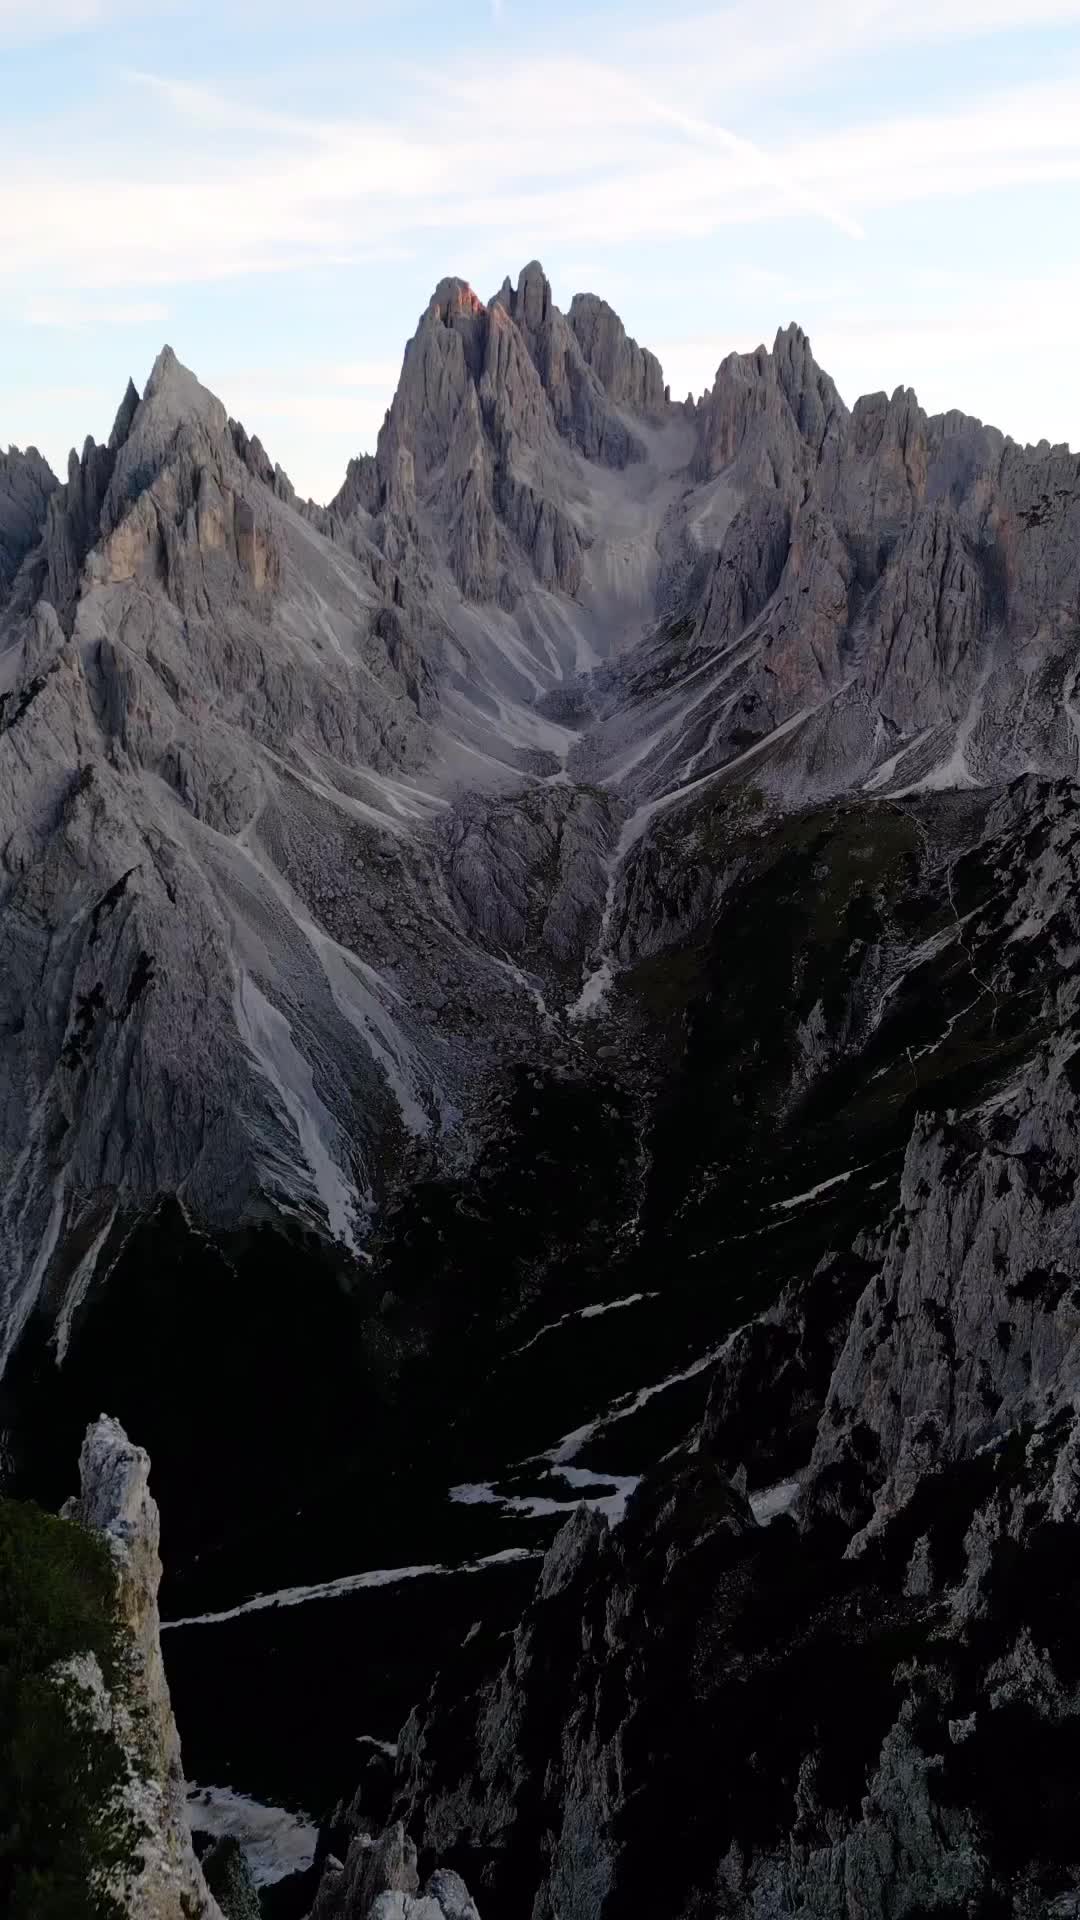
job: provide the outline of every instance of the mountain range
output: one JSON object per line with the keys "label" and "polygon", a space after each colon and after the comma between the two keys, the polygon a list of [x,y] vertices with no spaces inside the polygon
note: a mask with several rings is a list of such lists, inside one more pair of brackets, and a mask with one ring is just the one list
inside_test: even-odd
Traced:
{"label": "mountain range", "polygon": [[1080,1105],[1080,459],[1065,446],[1024,447],[960,412],[928,417],[907,388],[845,404],[798,326],[722,363],[708,393],[673,401],[658,362],[593,294],[560,312],[535,261],[485,303],[461,279],[442,280],[417,326],[374,454],[357,457],[330,505],[312,503],[166,346],[141,394],[130,384],[106,445],[88,441],[60,483],[34,448],[0,457],[0,1407],[11,1486],[55,1505],[85,1425],[106,1403],[151,1455],[165,1524],[165,1657],[192,1779],[322,1821],[316,1864],[262,1893],[325,1920],[429,1912],[396,1824],[492,1918],[894,1920],[1080,1915],[1075,1604],[1080,1592]]}

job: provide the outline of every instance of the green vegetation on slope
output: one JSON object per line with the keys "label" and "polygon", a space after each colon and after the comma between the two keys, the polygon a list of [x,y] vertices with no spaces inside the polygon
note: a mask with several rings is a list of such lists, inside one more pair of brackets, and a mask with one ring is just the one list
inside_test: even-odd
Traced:
{"label": "green vegetation on slope", "polygon": [[79,1656],[95,1659],[109,1692],[124,1684],[122,1645],[116,1618],[116,1577],[106,1543],[81,1527],[51,1516],[29,1503],[0,1500],[0,1912],[11,1920],[116,1920],[123,1911],[109,1884],[136,1864],[138,1835],[124,1793],[130,1772],[124,1751],[81,1680],[62,1667]]}

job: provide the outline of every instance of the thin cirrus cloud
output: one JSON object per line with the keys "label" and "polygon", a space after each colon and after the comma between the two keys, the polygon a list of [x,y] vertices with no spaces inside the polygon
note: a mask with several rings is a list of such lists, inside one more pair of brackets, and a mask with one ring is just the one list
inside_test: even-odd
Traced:
{"label": "thin cirrus cloud", "polygon": [[[931,58],[949,44],[1067,27],[1080,22],[1080,0],[964,0],[866,0],[775,0],[766,11],[757,0],[732,0],[730,5],[676,17],[666,16],[630,31],[625,38],[625,55],[647,67],[657,83],[682,83],[684,100],[759,96],[767,98],[794,91],[802,94],[822,74],[843,78],[844,64],[912,48],[926,48]],[[680,49],[692,49],[691,61],[680,58]]]}
{"label": "thin cirrus cloud", "polygon": [[94,303],[58,296],[31,300],[24,312],[23,321],[28,327],[65,330],[80,330],[88,328],[135,328],[155,326],[168,318],[169,307],[159,302]]}
{"label": "thin cirrus cloud", "polygon": [[[472,89],[423,81],[416,121],[317,121],[235,108],[225,96],[159,81],[150,83],[164,112],[153,178],[135,179],[96,165],[92,149],[73,171],[68,154],[45,152],[6,210],[0,282],[40,276],[71,287],[149,286],[387,258],[437,233],[503,235],[510,255],[548,245],[633,244],[800,216],[834,225],[855,240],[878,209],[1017,185],[1070,181],[1080,173],[1080,79],[998,92],[962,109],[880,118],[765,146],[644,92],[635,78],[567,59],[525,72],[514,64],[487,89],[487,118],[468,124]],[[240,114],[251,133],[240,154],[231,143],[215,157],[215,128],[231,141]],[[193,120],[203,136],[199,167],[193,171],[188,159]],[[586,119],[577,108],[584,97],[592,104]]]}
{"label": "thin cirrus cloud", "polygon": [[104,0],[37,0],[37,4],[30,6],[26,0],[0,0],[0,41],[19,43],[61,35],[90,28],[100,24],[105,14]]}

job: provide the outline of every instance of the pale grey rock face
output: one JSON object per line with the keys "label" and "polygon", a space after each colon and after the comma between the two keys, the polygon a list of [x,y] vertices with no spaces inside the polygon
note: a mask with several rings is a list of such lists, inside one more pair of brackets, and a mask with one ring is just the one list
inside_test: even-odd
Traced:
{"label": "pale grey rock face", "polygon": [[376,513],[380,504],[378,470],[374,456],[365,454],[357,457],[349,462],[345,481],[327,510],[347,522],[357,511],[370,515]]}
{"label": "pale grey rock face", "polygon": [[[624,357],[613,329],[606,340],[600,336],[607,332],[601,316],[594,316],[589,305],[579,312],[580,330],[554,306],[550,285],[539,262],[533,261],[522,270],[515,290],[507,280],[495,303],[510,314],[527,346],[550,406],[557,431],[587,458],[618,469],[643,456],[641,443],[617,410],[618,403],[633,404],[625,390],[628,382],[643,404],[652,391],[652,373],[643,364],[634,367],[633,344],[626,341]],[[621,372],[617,362],[625,357],[626,367]]]}
{"label": "pale grey rock face", "polygon": [[602,300],[591,294],[576,294],[573,299],[567,318],[585,359],[611,399],[617,404],[647,415],[662,416],[668,401],[661,365],[654,355],[628,336],[618,315]]}
{"label": "pale grey rock face", "polygon": [[[581,966],[599,931],[606,874],[605,860],[615,843],[609,804],[605,795],[559,786],[534,791],[521,799],[464,805],[447,818],[444,856],[450,893],[460,904],[463,917],[492,948],[536,969]],[[540,870],[550,877],[543,897],[538,898],[533,876]]]}
{"label": "pale grey rock face", "polygon": [[718,653],[740,638],[764,610],[780,583],[791,540],[791,511],[777,491],[753,491],[736,511],[723,535],[704,594],[694,638],[696,646]]}
{"label": "pale grey rock face", "polygon": [[104,1536],[117,1566],[119,1623],[130,1645],[129,1696],[112,1702],[113,1727],[130,1761],[130,1809],[143,1830],[140,1869],[117,1891],[125,1912],[134,1920],[224,1920],[192,1852],[179,1741],[162,1662],[157,1597],[161,1576],[159,1511],[148,1487],[149,1456],[130,1442],[118,1422],[104,1415],[87,1431],[80,1458],[80,1494],[66,1504],[65,1516]]}
{"label": "pale grey rock face", "polygon": [[762,345],[752,354],[730,354],[720,365],[712,390],[704,396],[695,416],[698,445],[694,463],[695,476],[703,481],[738,462],[746,473],[763,483],[799,493],[805,475],[819,463],[846,423],[848,413],[831,380],[815,365],[807,337],[795,325],[778,332],[771,354]]}
{"label": "pale grey rock face", "polygon": [[621,405],[661,420],[667,412],[657,362],[628,341],[611,310],[582,309],[581,328],[601,371],[594,371],[571,323],[554,306],[543,270],[534,262],[487,307],[460,279],[441,282],[406,353],[400,385],[381,433],[373,470],[356,463],[333,509],[345,519],[356,510],[380,516],[382,549],[399,561],[430,520],[435,546],[445,546],[453,576],[466,598],[513,604],[523,585],[521,555],[541,587],[576,596],[582,584],[585,529],[565,504],[583,491],[568,462],[566,444],[587,459],[617,468],[646,455],[616,408]]}
{"label": "pale grey rock face", "polygon": [[[91,451],[51,502],[43,552],[64,557],[66,589],[25,617],[9,612],[11,686],[0,744],[0,789],[6,821],[3,905],[6,1095],[0,1120],[9,1183],[3,1204],[10,1258],[32,1284],[9,1295],[8,1345],[35,1292],[46,1285],[60,1317],[84,1285],[63,1247],[77,1227],[100,1249],[128,1210],[163,1190],[182,1191],[201,1217],[222,1219],[258,1205],[261,1182],[307,1138],[301,1191],[348,1237],[366,1184],[354,1176],[353,1124],[331,1108],[366,1080],[379,1115],[399,1107],[386,1078],[403,1046],[390,1013],[365,1036],[381,988],[330,957],[311,982],[312,930],[290,886],[248,838],[260,817],[279,825],[297,808],[339,822],[346,839],[384,818],[383,775],[421,757],[424,666],[404,634],[379,637],[380,597],[360,566],[330,548],[236,461],[221,408],[165,353],[117,448]],[[358,789],[333,802],[339,763],[370,769]],[[51,942],[53,991],[43,997],[33,984]],[[216,1061],[215,1093],[209,1102],[198,1062]],[[316,1091],[328,1072],[343,1074],[338,1096]],[[416,1128],[427,1124],[423,1094],[409,1113]],[[312,1065],[290,1035],[303,1027]]]}
{"label": "pale grey rock face", "polygon": [[420,1891],[416,1847],[400,1822],[377,1834],[359,1823],[344,1862],[327,1863],[309,1920],[481,1920],[462,1878],[450,1869],[435,1869]]}
{"label": "pale grey rock face", "polygon": [[[860,400],[849,418],[797,329],[788,329],[771,353],[728,357],[695,417],[698,445],[694,469],[702,484],[683,509],[688,525],[707,526],[720,548],[712,569],[692,591],[700,597],[685,647],[666,648],[661,627],[655,658],[668,658],[666,695],[685,716],[696,751],[673,768],[668,759],[644,760],[638,777],[661,793],[673,780],[717,772],[780,728],[795,730],[782,752],[765,754],[753,777],[788,803],[852,789],[873,778],[879,790],[902,792],[916,785],[975,787],[1028,770],[1072,771],[1076,752],[1071,703],[1075,663],[1062,609],[1075,603],[1080,464],[1063,449],[1023,449],[958,413],[929,420],[909,389]],[[620,691],[620,730],[641,696],[631,677]],[[715,670],[699,658],[702,647],[717,652]],[[642,691],[656,696],[656,673]]]}
{"label": "pale grey rock face", "polygon": [[0,453],[0,609],[6,600],[23,560],[39,540],[49,498],[58,486],[55,477],[35,447],[29,447],[24,454],[12,446],[6,454]]}

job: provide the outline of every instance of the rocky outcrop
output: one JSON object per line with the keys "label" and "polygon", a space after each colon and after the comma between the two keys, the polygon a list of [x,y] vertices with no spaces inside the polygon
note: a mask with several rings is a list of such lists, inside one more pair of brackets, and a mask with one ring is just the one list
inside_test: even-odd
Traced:
{"label": "rocky outcrop", "polygon": [[580,332],[589,349],[586,353],[577,327],[553,303],[551,288],[539,262],[533,261],[522,270],[515,289],[507,279],[493,304],[507,312],[521,334],[535,366],[558,433],[587,458],[618,470],[642,457],[642,444],[616,409],[624,393],[612,391],[606,380],[622,391],[629,386],[645,400],[654,395],[656,361],[649,355],[649,366],[637,345],[625,340],[625,351],[620,347],[615,326],[608,326],[588,302],[579,313]]}
{"label": "rocky outcrop", "polygon": [[487,307],[462,280],[440,282],[405,356],[401,380],[380,436],[374,469],[355,467],[333,510],[345,517],[358,508],[380,515],[382,548],[400,564],[430,518],[437,546],[444,543],[454,579],[467,599],[502,601],[510,607],[530,574],[544,587],[575,595],[581,586],[583,538],[563,502],[574,487],[559,436],[589,457],[620,465],[630,456],[627,431],[610,407],[599,379],[586,363],[569,324],[552,304],[549,285],[536,264],[524,270],[515,293],[509,286]]}
{"label": "rocky outcrop", "polygon": [[57,486],[55,476],[35,447],[29,447],[24,454],[12,446],[5,455],[0,452],[0,609],[6,600],[23,561],[39,540],[44,523],[49,498]]}
{"label": "rocky outcrop", "polygon": [[127,1675],[123,1690],[112,1700],[102,1696],[102,1711],[107,1712],[130,1767],[129,1801],[140,1835],[141,1865],[118,1890],[124,1912],[134,1920],[223,1920],[192,1852],[179,1743],[162,1662],[157,1598],[162,1569],[159,1553],[159,1514],[148,1487],[149,1461],[145,1451],[133,1446],[118,1423],[104,1415],[87,1433],[80,1460],[80,1494],[68,1503],[65,1517],[105,1537],[116,1569],[118,1622],[126,1648]]}
{"label": "rocky outcrop", "polygon": [[364,454],[349,461],[343,485],[327,510],[347,522],[358,510],[372,516],[379,509],[379,473],[374,455]]}
{"label": "rocky outcrop", "polygon": [[45,528],[41,561],[43,577],[35,585],[35,593],[53,607],[69,635],[79,594],[81,568],[99,532],[101,514],[114,463],[115,449],[86,440],[81,457],[71,450],[66,485],[51,497]]}
{"label": "rocky outcrop", "polygon": [[224,1920],[260,1920],[261,1911],[257,1888],[241,1846],[234,1836],[226,1834],[220,1837],[203,1857],[201,1865],[207,1888],[219,1906]]}
{"label": "rocky outcrop", "polygon": [[[465,917],[494,950],[535,967],[580,967],[598,935],[606,871],[605,858],[613,845],[611,806],[603,794],[559,786],[536,791],[522,801],[485,803],[479,800],[455,813],[446,824],[444,842],[447,882]],[[534,882],[539,872],[546,878],[542,890]]]}
{"label": "rocky outcrop", "polygon": [[778,331],[771,354],[762,345],[752,354],[730,354],[720,365],[713,387],[703,398],[694,416],[698,443],[694,464],[695,477],[704,480],[737,462],[744,473],[764,485],[775,487],[799,503],[807,479],[838,438],[847,421],[847,411],[830,378],[816,366],[808,339],[797,326]]}
{"label": "rocky outcrop", "polygon": [[658,359],[628,336],[619,317],[607,303],[593,294],[575,294],[567,318],[585,360],[615,404],[645,415],[662,418],[669,399]]}
{"label": "rocky outcrop", "polygon": [[973,1460],[1014,1433],[1071,1421],[1079,1388],[1080,1328],[1073,1262],[1076,1113],[1075,1014],[1080,933],[1074,910],[1076,826],[1072,788],[1042,790],[1021,782],[995,806],[988,819],[993,878],[1003,900],[996,953],[989,935],[996,910],[985,908],[971,940],[987,943],[984,958],[971,957],[973,989],[1004,1012],[1030,984],[1031,942],[1047,938],[1061,970],[1052,1001],[1045,1001],[1036,1060],[984,1108],[921,1117],[908,1143],[896,1219],[839,1354],[814,1452],[810,1484],[814,1501],[872,1527],[907,1502],[918,1483],[945,1464]]}
{"label": "rocky outcrop", "polygon": [[694,644],[719,652],[742,637],[762,613],[779,586],[791,541],[791,516],[789,507],[775,490],[755,490],[736,511],[724,533],[705,588]]}
{"label": "rocky outcrop", "polygon": [[[717,769],[778,728],[801,722],[797,748],[787,748],[769,784],[786,801],[851,788],[889,762],[899,791],[928,778],[945,785],[974,785],[1034,768],[1050,773],[1073,766],[1068,712],[1076,594],[1074,524],[1078,508],[1077,461],[1064,448],[1020,448],[960,413],[928,418],[909,389],[865,397],[849,417],[797,328],[786,330],[770,353],[729,356],[695,414],[697,477],[733,498],[713,568],[695,583],[689,666],[699,674],[698,647],[730,651],[710,712],[698,693],[698,710],[709,715],[708,758],[695,756],[695,773]],[[684,662],[671,650],[668,686],[676,692]]]}
{"label": "rocky outcrop", "polygon": [[328,1860],[309,1920],[479,1920],[479,1914],[461,1877],[451,1869],[438,1868],[428,1877],[421,1891],[416,1848],[400,1823],[378,1833],[371,1832],[357,1815],[345,1862]]}
{"label": "rocky outcrop", "polygon": [[[683,1912],[674,1878],[690,1862],[655,1844],[659,1813],[646,1813],[634,1757],[649,1754],[663,1807],[671,1809],[703,1751],[689,1672],[705,1651],[697,1626],[702,1592],[712,1595],[713,1632],[719,1633],[725,1595],[743,1585],[739,1567],[755,1529],[749,1506],[703,1454],[673,1461],[634,1502],[617,1534],[609,1534],[603,1520],[582,1510],[560,1533],[546,1558],[534,1599],[508,1647],[476,1648],[452,1692],[446,1688],[413,1718],[401,1736],[405,1782],[400,1811],[435,1852],[462,1865],[475,1858],[481,1900],[489,1891],[496,1912],[509,1910],[510,1880],[533,1889],[533,1920],[627,1912],[630,1887],[644,1912],[665,1886],[666,1912]],[[714,1774],[711,1805],[722,1852],[721,1788]]]}

